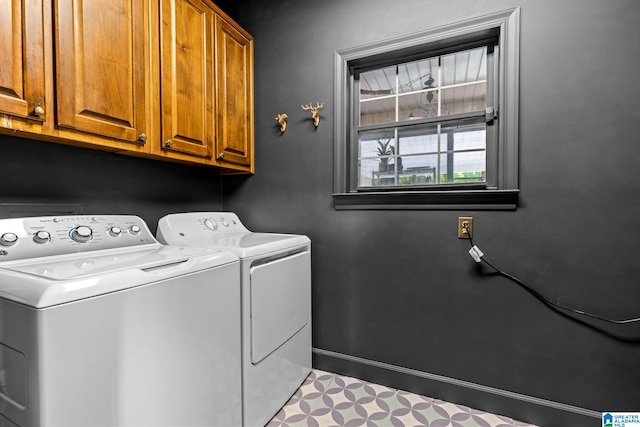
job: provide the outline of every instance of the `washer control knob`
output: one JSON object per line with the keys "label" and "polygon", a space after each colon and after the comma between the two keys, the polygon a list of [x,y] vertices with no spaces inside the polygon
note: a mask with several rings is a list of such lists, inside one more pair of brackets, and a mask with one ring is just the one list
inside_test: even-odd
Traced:
{"label": "washer control knob", "polygon": [[223,218],[221,221],[223,226],[226,227],[230,226],[229,225],[229,223]]}
{"label": "washer control knob", "polygon": [[139,234],[141,230],[139,226],[135,225],[131,225],[133,226],[129,227],[129,233],[133,235],[137,235]]}
{"label": "washer control knob", "polygon": [[49,242],[51,237],[49,232],[43,230],[36,232],[33,236],[33,240],[37,243],[45,243]]}
{"label": "washer control knob", "polygon": [[0,237],[0,244],[4,246],[10,246],[14,245],[17,241],[19,237],[14,233],[9,232],[2,234]]}
{"label": "washer control knob", "polygon": [[217,228],[217,224],[215,220],[210,219],[206,219],[204,220],[204,224],[208,229],[212,230],[216,230]]}
{"label": "washer control knob", "polygon": [[108,231],[109,235],[113,237],[117,237],[121,234],[122,230],[119,227],[115,226],[111,226]]}
{"label": "washer control knob", "polygon": [[92,239],[93,233],[92,228],[85,226],[79,226],[71,230],[70,236],[72,240],[78,242],[82,243],[87,242]]}

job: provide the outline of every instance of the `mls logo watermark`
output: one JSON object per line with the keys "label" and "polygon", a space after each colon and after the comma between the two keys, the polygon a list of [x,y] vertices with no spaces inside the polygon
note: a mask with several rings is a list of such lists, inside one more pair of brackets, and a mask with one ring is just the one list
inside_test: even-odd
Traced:
{"label": "mls logo watermark", "polygon": [[602,414],[602,427],[640,427],[640,412],[607,412]]}

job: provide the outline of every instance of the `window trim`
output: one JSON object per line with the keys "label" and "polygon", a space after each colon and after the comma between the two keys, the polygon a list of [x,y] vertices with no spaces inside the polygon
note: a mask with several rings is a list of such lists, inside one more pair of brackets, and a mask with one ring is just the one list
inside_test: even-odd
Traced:
{"label": "window trim", "polygon": [[[333,196],[335,209],[481,209],[512,210],[517,208],[519,190],[518,172],[519,98],[519,59],[520,7],[460,22],[335,52],[334,61],[334,97],[336,106],[334,110],[334,177]],[[498,46],[500,64],[494,72],[499,74],[495,111],[499,116],[496,130],[498,147],[493,150],[493,158],[486,161],[498,172],[487,185],[486,189],[477,190],[444,188],[407,190],[386,189],[382,191],[359,191],[353,188],[350,159],[355,145],[347,142],[353,138],[349,117],[349,109],[355,107],[353,95],[349,88],[353,83],[353,76],[349,64],[359,64],[361,60],[397,51],[408,51],[427,44],[437,45],[441,41],[464,38],[474,34],[495,29],[500,31]]]}

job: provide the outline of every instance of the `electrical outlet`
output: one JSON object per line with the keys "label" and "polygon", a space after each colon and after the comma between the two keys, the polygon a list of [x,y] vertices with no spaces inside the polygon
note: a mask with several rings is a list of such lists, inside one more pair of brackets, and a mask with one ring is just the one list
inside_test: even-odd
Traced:
{"label": "electrical outlet", "polygon": [[468,239],[473,236],[473,217],[458,217],[458,238],[463,239]]}

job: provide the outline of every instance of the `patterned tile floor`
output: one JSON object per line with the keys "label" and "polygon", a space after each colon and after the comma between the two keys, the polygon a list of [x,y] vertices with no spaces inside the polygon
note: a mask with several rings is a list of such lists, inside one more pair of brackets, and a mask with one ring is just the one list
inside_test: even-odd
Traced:
{"label": "patterned tile floor", "polygon": [[306,380],[282,409],[269,423],[266,427],[299,427],[360,426],[375,427],[389,426],[398,427],[405,426],[444,427],[536,427],[530,424],[519,422],[507,417],[482,412],[463,406],[445,402],[427,397],[367,382],[314,369]]}

